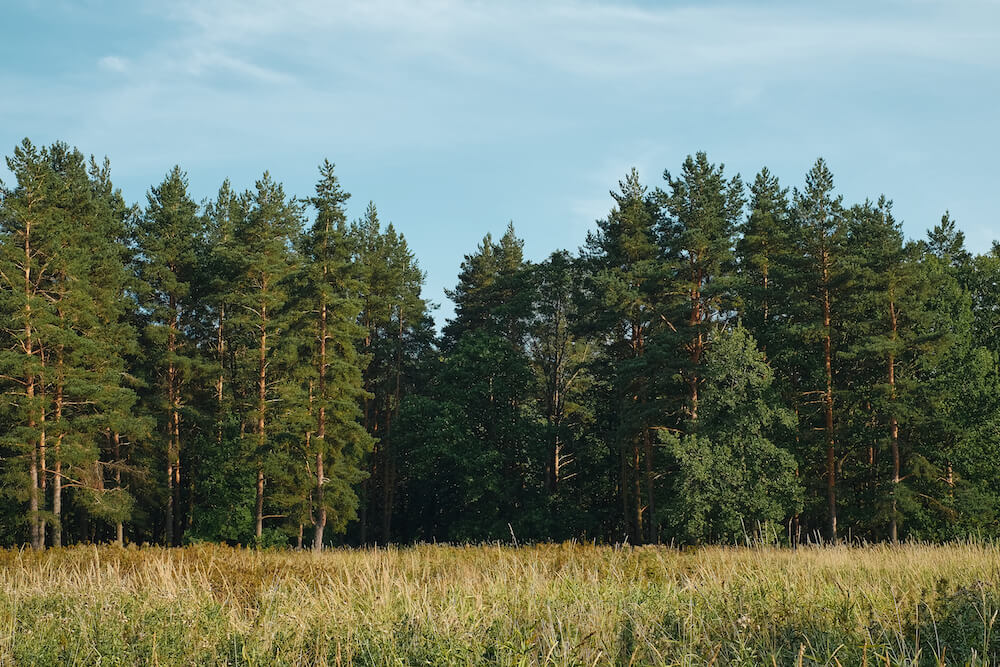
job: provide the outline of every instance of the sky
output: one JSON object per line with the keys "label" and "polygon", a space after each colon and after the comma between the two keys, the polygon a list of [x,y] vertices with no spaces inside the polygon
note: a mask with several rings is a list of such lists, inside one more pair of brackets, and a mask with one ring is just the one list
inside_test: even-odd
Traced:
{"label": "sky", "polygon": [[[601,2],[583,0],[477,2],[462,0],[121,0],[0,0],[0,155],[28,136],[36,145],[61,140],[111,162],[113,180],[129,202],[145,203],[145,193],[176,164],[187,172],[194,199],[212,198],[226,177],[239,189],[250,188],[266,169],[291,195],[311,196],[322,160],[334,161],[342,186],[352,194],[347,215],[358,218],[370,200],[404,234],[427,275],[425,297],[442,305],[435,314],[439,324],[453,312],[442,290],[454,285],[463,255],[473,252],[487,231],[499,236],[512,220],[529,259],[540,260],[558,248],[576,249],[613,204],[609,193],[634,165],[649,188],[661,185],[664,169],[677,173],[686,155],[701,151],[747,182],[765,165],[788,186],[798,186],[818,156],[827,160],[846,203],[889,196],[908,236],[920,239],[948,208],[974,251],[985,251],[999,237],[996,162],[1000,152],[1000,3],[977,0],[912,0],[892,2]],[[12,185],[10,173],[0,166],[0,180]]]}

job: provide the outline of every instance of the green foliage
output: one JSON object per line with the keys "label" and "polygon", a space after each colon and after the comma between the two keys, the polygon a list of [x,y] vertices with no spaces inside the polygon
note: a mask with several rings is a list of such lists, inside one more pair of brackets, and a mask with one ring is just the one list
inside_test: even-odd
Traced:
{"label": "green foliage", "polygon": [[[370,201],[361,218],[348,223],[349,196],[330,162],[323,161],[313,197],[293,198],[267,173],[246,192],[224,182],[213,200],[197,205],[179,166],[149,190],[144,207],[128,206],[112,184],[109,167],[60,142],[40,149],[25,140],[7,160],[15,181],[0,193],[0,544],[44,546],[83,541],[180,543],[214,541],[263,546],[391,543],[395,541],[594,539],[609,542],[735,542],[766,525],[797,542],[824,534],[876,541],[1000,536],[1000,249],[973,257],[949,214],[919,242],[907,241],[886,197],[851,206],[836,193],[829,165],[817,159],[801,188],[789,190],[764,168],[749,185],[697,152],[650,191],[633,168],[611,194],[611,206],[577,254],[559,250],[534,263],[511,223],[497,240],[489,233],[463,260],[451,297],[456,312],[438,336],[422,286],[425,276],[405,237]],[[605,652],[632,659],[641,646],[624,620]],[[408,644],[431,642],[423,625],[407,621],[398,634]],[[787,630],[822,646],[837,639],[818,626]],[[531,638],[520,634],[490,655],[510,655]]]}
{"label": "green foliage", "polygon": [[678,538],[690,542],[737,542],[768,524],[782,525],[802,508],[802,489],[796,475],[797,463],[790,453],[774,445],[769,435],[794,427],[793,416],[776,402],[772,384],[772,373],[749,333],[740,326],[730,330],[720,330],[713,337],[704,368],[704,382],[698,421],[689,425],[690,435],[681,436],[669,435],[665,439],[678,468],[673,474],[673,498],[668,519],[673,523]]}

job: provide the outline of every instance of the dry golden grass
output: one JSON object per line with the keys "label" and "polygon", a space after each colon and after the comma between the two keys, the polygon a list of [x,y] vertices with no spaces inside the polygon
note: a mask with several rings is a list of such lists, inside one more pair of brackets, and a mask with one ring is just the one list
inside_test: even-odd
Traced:
{"label": "dry golden grass", "polygon": [[447,546],[331,551],[319,554],[199,546],[182,549],[79,547],[44,552],[0,551],[0,662],[7,664],[313,664],[402,665],[420,664],[577,665],[634,664],[694,665],[827,664],[832,665],[999,664],[1000,547],[984,544],[783,550],[772,548],[706,548],[684,553],[668,548],[616,548],[561,544],[516,549],[496,546]]}

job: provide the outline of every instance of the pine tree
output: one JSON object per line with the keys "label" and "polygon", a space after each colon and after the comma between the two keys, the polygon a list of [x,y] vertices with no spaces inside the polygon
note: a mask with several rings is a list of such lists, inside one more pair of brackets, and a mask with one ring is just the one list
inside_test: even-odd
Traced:
{"label": "pine tree", "polygon": [[360,423],[362,401],[367,397],[362,388],[363,359],[354,345],[364,334],[357,320],[360,309],[360,285],[353,262],[353,249],[349,241],[344,207],[350,195],[342,190],[331,163],[326,160],[320,168],[320,179],[311,203],[317,212],[316,220],[305,239],[306,279],[305,300],[310,316],[310,329],[315,331],[315,342],[308,347],[313,373],[312,411],[316,420],[308,449],[309,460],[314,462],[314,484],[311,517],[314,528],[313,550],[321,551],[329,513],[333,514],[334,529],[343,530],[349,520],[355,518],[358,501],[353,488],[364,476],[361,467],[364,455],[372,449],[371,437]]}
{"label": "pine tree", "polygon": [[732,293],[733,246],[744,203],[742,182],[738,175],[728,180],[724,176],[724,165],[709,164],[706,153],[700,152],[694,157],[688,156],[676,180],[667,170],[664,175],[669,191],[656,193],[665,211],[660,229],[668,256],[676,262],[675,278],[671,285],[671,291],[681,292],[686,298],[676,301],[668,316],[687,355],[689,361],[678,369],[689,391],[687,410],[692,420],[697,420],[701,362],[706,349],[708,326],[733,311],[734,297]]}
{"label": "pine tree", "polygon": [[[845,424],[861,444],[862,466],[873,469],[876,461],[875,443],[886,443],[891,463],[887,496],[889,506],[880,514],[888,514],[888,539],[898,541],[902,497],[908,494],[902,485],[904,460],[900,433],[908,431],[914,378],[912,372],[920,346],[928,345],[934,335],[922,313],[923,287],[917,272],[917,245],[905,246],[900,224],[893,218],[891,202],[882,196],[875,205],[870,202],[852,208],[849,214],[845,264],[852,277],[843,297],[844,332],[840,358],[844,367],[842,380]],[[876,488],[885,488],[885,484],[875,483]],[[863,501],[854,498],[855,507]]]}
{"label": "pine tree", "polygon": [[606,472],[614,470],[614,460],[609,461],[605,444],[594,437],[596,407],[593,403],[596,385],[593,373],[599,348],[597,342],[588,336],[581,321],[582,303],[583,266],[566,251],[557,251],[533,268],[527,276],[533,296],[533,316],[530,324],[527,350],[536,378],[534,397],[539,415],[545,420],[545,453],[539,457],[544,464],[545,500],[541,503],[537,531],[542,538],[562,539],[600,533],[609,507],[613,510],[614,498],[605,485]]}
{"label": "pine tree", "polygon": [[408,367],[413,357],[405,353],[412,335],[425,324],[427,305],[420,293],[424,275],[405,239],[390,222],[383,231],[375,204],[369,202],[365,215],[351,226],[348,235],[356,253],[356,263],[361,284],[361,313],[359,319],[363,332],[360,350],[369,360],[364,372],[364,389],[372,396],[364,401],[362,422],[375,443],[370,459],[369,476],[362,484],[362,499],[359,532],[360,543],[367,543],[374,528],[383,541],[390,541],[394,499],[398,478],[397,458],[393,448],[393,421],[398,414],[408,380]]}
{"label": "pine tree", "polygon": [[191,284],[191,297],[196,305],[196,317],[191,327],[191,335],[201,354],[192,400],[199,404],[188,464],[191,481],[190,537],[197,540],[224,540],[234,543],[250,542],[254,521],[255,487],[253,463],[244,448],[248,414],[253,392],[250,365],[247,361],[247,332],[232,325],[241,314],[234,305],[241,289],[238,282],[239,272],[244,263],[241,247],[235,235],[236,229],[245,226],[250,203],[249,193],[237,193],[227,179],[220,187],[216,197],[205,204],[203,219],[204,230],[196,247],[197,277]]}
{"label": "pine tree", "polygon": [[609,439],[618,454],[619,464],[618,487],[624,537],[634,543],[657,539],[654,480],[653,437],[650,430],[660,415],[653,386],[655,372],[646,350],[663,321],[663,292],[668,268],[656,239],[660,208],[641,182],[635,168],[619,184],[619,192],[610,192],[616,204],[606,219],[597,221],[598,231],[588,234],[584,257],[590,277],[588,314],[593,333],[605,341],[603,351],[610,363],[606,379],[610,389]]}
{"label": "pine tree", "polygon": [[551,442],[546,463],[546,485],[550,493],[556,493],[573,459],[563,448],[567,439],[565,423],[569,414],[579,408],[582,387],[589,383],[586,367],[594,353],[595,347],[592,342],[577,336],[574,330],[579,316],[577,286],[580,281],[580,269],[566,251],[554,252],[547,260],[534,268],[531,275],[534,291],[534,309],[529,347],[530,355],[540,381],[542,410],[549,428]]}
{"label": "pine tree", "polygon": [[[833,194],[833,176],[823,159],[818,159],[807,175],[804,190],[794,192],[794,243],[802,261],[797,268],[800,279],[796,302],[793,306],[796,329],[802,333],[804,344],[818,339],[823,345],[817,364],[809,361],[802,391],[809,396],[819,396],[822,407],[822,430],[824,434],[826,505],[829,538],[835,542],[838,538],[837,515],[837,455],[834,410],[834,343],[837,300],[844,278],[842,267],[846,228],[841,197]],[[806,429],[812,428],[805,418]]]}
{"label": "pine tree", "polygon": [[188,335],[194,322],[197,305],[193,298],[192,283],[197,279],[199,243],[205,231],[197,206],[189,196],[187,176],[176,165],[158,186],[151,188],[147,195],[147,206],[136,227],[138,253],[137,270],[144,289],[143,308],[147,321],[145,334],[152,385],[159,389],[154,409],[164,443],[166,491],[164,534],[166,545],[173,546],[180,544],[185,523],[182,519],[181,499],[182,423],[189,386],[199,365],[198,353]]}
{"label": "pine tree", "polygon": [[955,221],[951,217],[947,210],[943,215],[939,224],[927,231],[926,251],[950,266],[961,266],[966,264],[971,260],[971,256],[964,246],[965,236],[963,232],[957,229]]}
{"label": "pine tree", "polygon": [[51,280],[44,268],[58,256],[65,229],[57,212],[54,200],[58,184],[46,149],[38,150],[26,139],[6,162],[18,182],[14,189],[3,191],[2,264],[0,272],[4,282],[2,291],[4,319],[7,323],[4,332],[5,343],[0,362],[5,379],[4,406],[5,419],[9,424],[5,445],[12,450],[12,455],[6,457],[7,489],[17,489],[17,498],[28,502],[27,521],[32,549],[42,549],[45,545],[45,518],[42,513],[45,500],[43,489],[46,434],[45,415],[47,411],[45,356],[50,343],[41,339],[42,330],[56,328],[57,316],[48,295],[51,291]]}
{"label": "pine tree", "polygon": [[777,178],[765,168],[759,172],[750,188],[749,215],[741,228],[741,235],[736,244],[737,271],[739,276],[740,312],[742,323],[760,343],[762,351],[770,357],[782,356],[779,350],[787,336],[785,319],[788,313],[787,293],[794,282],[794,273],[789,270],[792,259],[790,207],[787,188],[781,188]]}
{"label": "pine tree", "polygon": [[[92,156],[89,167],[90,190],[93,203],[93,221],[78,248],[86,259],[85,280],[77,278],[75,284],[86,288],[94,315],[82,332],[80,349],[91,377],[89,382],[76,387],[67,387],[67,397],[81,406],[91,400],[90,412],[79,431],[87,431],[95,444],[94,455],[99,458],[94,483],[81,491],[81,502],[85,502],[90,515],[115,526],[115,541],[124,544],[124,524],[131,518],[135,501],[132,491],[123,483],[123,473],[143,475],[146,471],[128,463],[123,449],[133,448],[136,441],[148,439],[152,426],[151,421],[139,414],[137,390],[141,382],[130,372],[131,364],[139,355],[139,335],[132,321],[138,309],[136,283],[130,268],[134,263],[135,222],[138,216],[137,207],[126,205],[120,191],[112,186],[108,159],[99,165]],[[76,308],[75,313],[85,312],[87,308]]]}
{"label": "pine tree", "polygon": [[288,380],[282,367],[285,355],[295,348],[294,333],[287,326],[289,291],[289,279],[296,269],[297,258],[292,248],[302,223],[301,208],[295,201],[286,197],[282,187],[265,172],[247,198],[248,214],[237,221],[233,231],[233,254],[237,261],[232,298],[233,315],[229,320],[244,344],[239,362],[252,389],[246,391],[248,425],[252,440],[248,458],[256,473],[254,521],[254,537],[259,542],[263,537],[266,471],[280,456],[279,442],[281,406],[274,407],[284,396]]}
{"label": "pine tree", "polygon": [[[44,549],[47,525],[52,525],[52,543],[62,545],[64,489],[73,488],[79,509],[97,518],[119,520],[128,513],[130,498],[119,488],[105,488],[106,461],[102,460],[101,437],[113,426],[127,425],[134,394],[123,383],[125,354],[134,340],[124,320],[125,252],[122,241],[127,210],[119,195],[111,186],[108,166],[91,162],[90,172],[81,153],[61,143],[39,150],[25,140],[8,162],[19,183],[13,191],[4,191],[0,265],[2,306],[10,325],[4,330],[5,345],[0,364],[4,369],[4,413],[10,425],[6,442],[15,452],[7,471],[28,501],[28,520],[31,546]],[[51,491],[52,511],[44,509]],[[27,484],[21,481],[26,468]]]}

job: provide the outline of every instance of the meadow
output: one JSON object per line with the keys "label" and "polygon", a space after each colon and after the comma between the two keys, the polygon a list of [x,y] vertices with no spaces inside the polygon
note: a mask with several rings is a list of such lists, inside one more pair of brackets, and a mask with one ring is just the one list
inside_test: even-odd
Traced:
{"label": "meadow", "polygon": [[664,547],[616,547],[558,544],[523,547],[431,545],[323,552],[263,551],[204,545],[179,549],[81,546],[39,552],[16,550],[0,551],[0,663],[85,665],[190,664],[476,665],[915,665],[1000,664],[1000,546],[972,543],[941,546],[808,547],[792,550],[769,547],[675,549]]}

